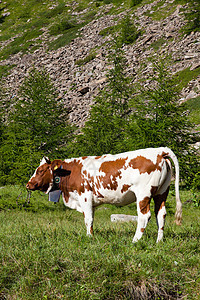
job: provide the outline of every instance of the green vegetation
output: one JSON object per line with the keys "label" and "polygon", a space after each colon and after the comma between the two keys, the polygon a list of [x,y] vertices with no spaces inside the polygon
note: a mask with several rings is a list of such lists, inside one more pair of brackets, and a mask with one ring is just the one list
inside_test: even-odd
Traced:
{"label": "green vegetation", "polygon": [[151,84],[146,84],[146,78],[143,78],[143,68],[141,71],[140,83],[137,88],[132,86],[132,78],[127,76],[125,72],[126,67],[127,67],[123,52],[119,46],[122,43],[119,37],[110,55],[114,66],[108,73],[108,83],[106,87],[95,100],[95,102],[90,111],[89,118],[81,132],[72,143],[72,151],[76,156],[93,155],[101,155],[105,153],[117,153],[126,151],[130,151],[142,148],[168,146],[175,152],[179,160],[181,172],[181,176],[188,188],[192,186],[193,178],[198,171],[199,161],[195,150],[189,146],[195,143],[198,138],[197,134],[191,134],[193,126],[188,117],[187,107],[183,104],[179,106],[178,99],[180,98],[177,78],[171,77],[162,59],[157,62],[150,58],[152,65],[152,74],[148,74],[148,79]]}
{"label": "green vegetation", "polygon": [[157,51],[161,46],[167,42],[167,40],[163,38],[161,38],[156,41],[150,44],[152,45],[149,47],[151,47],[155,50],[153,51]]}
{"label": "green vegetation", "polygon": [[[132,104],[135,110],[130,118],[132,121],[127,129],[128,134],[128,143],[131,150],[136,144],[138,148],[157,147],[166,145],[172,149],[178,157],[182,176],[189,187],[192,179],[198,170],[198,161],[195,150],[194,150],[189,146],[196,141],[196,136],[191,133],[192,129],[194,126],[187,116],[187,109],[184,104],[179,105],[178,100],[180,97],[180,88],[176,79],[172,78],[167,69],[167,65],[161,60],[157,62],[151,59],[152,65],[152,74],[149,74],[148,79],[151,84],[146,84],[146,78],[145,80],[141,74],[141,82],[138,88],[137,96],[133,99]],[[180,149],[183,149],[180,156]],[[134,135],[134,139],[129,138]]]}
{"label": "green vegetation", "polygon": [[84,24],[80,24],[78,25],[73,27],[69,29],[60,36],[51,42],[49,42],[49,46],[48,49],[51,50],[55,50],[68,44],[74,39],[80,35],[79,30],[83,25]]}
{"label": "green vegetation", "polygon": [[190,70],[190,68],[187,68],[179,72],[175,75],[180,84],[180,88],[186,87],[190,80],[191,81],[192,79],[196,79],[200,73],[200,67],[197,68],[193,70]]}
{"label": "green vegetation", "polygon": [[172,3],[165,3],[167,2],[163,0],[156,3],[153,7],[149,12],[148,10],[146,14],[155,20],[159,20],[157,21],[164,19],[170,15],[174,12],[177,6],[176,4]]}
{"label": "green vegetation", "polygon": [[[175,77],[171,79],[164,64],[153,64],[154,71],[146,86],[143,75],[139,86],[132,86],[132,77],[126,75],[127,64],[121,46],[133,43],[139,35],[131,18],[127,16],[115,26],[107,28],[101,32],[102,35],[115,34],[116,44],[110,51],[110,62],[113,67],[107,74],[107,86],[100,93],[91,109],[89,118],[81,132],[75,133],[73,128],[68,124],[68,111],[63,110],[63,102],[54,87],[48,74],[43,70],[32,70],[21,86],[17,97],[0,88],[0,183],[0,277],[0,299],[84,299],[145,299],[182,299],[195,300],[199,298],[200,283],[199,278],[200,249],[199,245],[200,203],[199,189],[200,179],[198,156],[191,152],[189,145],[196,141],[197,137],[190,132],[199,126],[200,97],[189,100],[186,104],[179,106],[177,101],[178,97],[177,82],[181,88],[185,87],[192,78],[196,78],[200,73],[200,68],[193,70],[187,69],[181,72]],[[164,144],[172,148],[176,153],[180,161],[182,186],[190,190],[180,190],[183,205],[183,224],[178,228],[174,223],[175,203],[173,186],[170,192],[167,204],[167,214],[164,241],[156,245],[157,228],[154,213],[153,203],[151,203],[152,218],[141,241],[133,245],[132,241],[136,228],[135,223],[110,223],[110,215],[116,213],[137,215],[136,203],[122,208],[107,205],[96,209],[94,226],[95,238],[91,239],[87,237],[83,217],[79,212],[65,208],[62,200],[56,205],[48,201],[48,196],[39,192],[33,192],[29,203],[27,191],[19,183],[25,184],[33,173],[43,155],[50,155],[52,159],[83,155],[100,155],[108,152],[113,153],[152,146],[156,147]],[[110,3],[114,3],[112,11],[118,13],[129,7],[132,15],[135,5],[141,4],[141,0],[125,0],[123,6],[120,0],[91,1],[87,0],[70,1],[60,0],[53,1],[33,0],[7,0],[0,3],[0,40],[6,42],[0,53],[1,60],[15,53],[33,51],[40,46],[41,41],[51,36],[51,42],[48,42],[49,49],[56,49],[69,43],[80,34],[80,28],[95,18],[99,6]],[[190,3],[191,13],[188,17],[191,26],[188,32],[199,30],[198,1],[194,5]],[[178,1],[165,7],[154,6],[153,18],[165,18],[177,5]],[[76,62],[80,67],[95,58],[96,53],[90,53],[85,59]],[[0,79],[7,74],[13,66],[0,66]],[[161,39],[151,45],[156,51],[165,41]],[[3,16],[4,8],[11,13]],[[85,11],[89,4],[91,9]],[[150,86],[153,81],[156,87]],[[159,5],[165,4],[162,0]],[[188,117],[187,110],[191,112]],[[191,120],[195,125],[190,124]]]}
{"label": "green vegetation", "polygon": [[116,153],[124,150],[123,148],[123,142],[125,135],[125,128],[127,127],[129,106],[128,107],[128,102],[131,96],[132,96],[130,82],[129,78],[125,74],[125,67],[127,62],[123,56],[121,49],[115,43],[115,48],[111,50],[110,56],[113,61],[114,68],[109,71],[108,76],[108,85],[95,100],[95,102],[91,109],[89,118],[82,130],[82,134],[78,135],[73,145],[73,152],[76,155],[101,155],[104,153]]}
{"label": "green vegetation", "polygon": [[139,36],[141,33],[141,32],[137,30],[136,26],[134,24],[133,20],[131,20],[130,16],[127,14],[122,20],[121,22],[120,22],[116,25],[105,28],[102,30],[101,30],[99,34],[103,36],[108,36],[106,35],[111,34],[117,36],[118,42],[120,44],[131,44],[136,41],[136,40]]}
{"label": "green vegetation", "polygon": [[131,2],[130,6],[133,7],[142,3],[144,1],[142,0],[131,0]]}
{"label": "green vegetation", "polygon": [[[200,249],[199,245],[200,231],[200,210],[194,207],[188,202],[191,198],[191,192],[181,191],[181,198],[183,202],[183,226],[176,226],[174,222],[175,200],[171,191],[167,204],[167,216],[163,243],[156,244],[157,227],[153,211],[153,202],[151,206],[152,218],[141,241],[133,245],[132,239],[136,229],[136,223],[110,223],[110,215],[114,213],[136,214],[136,204],[120,208],[113,206],[103,206],[96,209],[94,227],[94,239],[87,238],[83,217],[80,213],[73,210],[65,209],[62,203],[55,205],[47,201],[47,197],[40,194],[31,198],[31,204],[34,208],[33,212],[29,209],[4,210],[0,212],[0,294],[2,298],[19,299],[25,300],[34,299],[114,299],[120,298],[125,299],[177,299],[185,297],[190,300],[198,298],[200,285],[199,276]],[[3,197],[0,189],[0,203],[5,202],[9,203],[14,191],[5,187]],[[35,209],[39,203],[43,203],[46,199],[46,208],[39,206],[37,212]]]}
{"label": "green vegetation", "polygon": [[15,66],[13,65],[1,65],[0,68],[0,79],[5,76],[7,76],[10,72],[10,70]]}
{"label": "green vegetation", "polygon": [[200,126],[200,96],[195,98],[188,100],[187,99],[186,106],[190,111],[190,120],[195,124]]}
{"label": "green vegetation", "polygon": [[75,64],[79,65],[80,66],[84,65],[91,61],[91,60],[95,59],[96,55],[96,54],[97,53],[93,52],[91,53],[84,58],[85,59],[80,59],[75,62]]}
{"label": "green vegetation", "polygon": [[188,20],[188,22],[185,27],[184,30],[187,34],[190,34],[191,32],[200,31],[200,1],[198,0],[194,1],[190,0],[186,1],[189,3],[189,11],[186,11],[185,15]]}
{"label": "green vegetation", "polygon": [[23,182],[30,171],[32,166],[38,162],[44,154],[48,155],[53,154],[57,156],[62,156],[64,147],[65,155],[67,152],[67,148],[66,143],[69,142],[72,135],[73,129],[68,123],[67,114],[69,112],[63,110],[63,103],[45,71],[40,71],[33,69],[25,80],[20,89],[19,97],[11,100],[15,103],[9,103],[12,108],[8,115],[6,123],[3,131],[0,151],[1,155],[1,172],[0,170],[1,177],[0,181],[3,185],[7,183]]}
{"label": "green vegetation", "polygon": [[[83,21],[79,20],[79,25],[74,17],[73,17],[70,3],[63,0],[53,1],[49,4],[47,2],[34,0],[28,1],[15,1],[9,0],[4,3],[0,3],[0,8],[2,12],[4,8],[9,12],[7,16],[0,15],[0,23],[1,35],[0,40],[3,41],[9,40],[7,44],[0,52],[0,59],[6,59],[10,55],[20,52],[24,53],[28,51],[33,51],[40,46],[42,40],[44,40],[43,32],[45,31],[49,32],[49,35],[62,35],[63,38],[62,43],[59,39],[54,45],[50,44],[50,49],[55,48],[68,43],[75,37],[78,30],[93,18],[94,18],[95,14],[90,14],[90,19],[85,19],[83,14]],[[89,0],[85,2],[88,4]],[[48,44],[47,39],[46,42]]]}
{"label": "green vegetation", "polygon": [[120,28],[120,34],[118,38],[121,44],[131,44],[136,41],[136,40],[140,34],[140,33],[137,29],[130,17],[129,15],[126,15],[122,20]]}

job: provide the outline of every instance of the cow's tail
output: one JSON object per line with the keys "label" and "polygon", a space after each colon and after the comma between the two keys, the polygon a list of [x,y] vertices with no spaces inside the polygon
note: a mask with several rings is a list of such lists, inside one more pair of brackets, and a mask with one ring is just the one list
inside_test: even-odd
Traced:
{"label": "cow's tail", "polygon": [[175,167],[175,185],[176,203],[176,211],[175,215],[176,221],[175,221],[177,225],[181,225],[182,217],[182,204],[180,199],[179,188],[179,165],[178,160],[176,156],[171,149],[167,148],[165,148],[165,153],[167,153],[163,156],[167,157],[167,156],[172,159],[173,162]]}

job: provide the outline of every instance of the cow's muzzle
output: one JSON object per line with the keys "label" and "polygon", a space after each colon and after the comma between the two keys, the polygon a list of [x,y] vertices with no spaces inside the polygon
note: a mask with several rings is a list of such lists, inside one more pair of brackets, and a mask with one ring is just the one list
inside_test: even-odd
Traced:
{"label": "cow's muzzle", "polygon": [[26,188],[29,190],[36,190],[38,185],[37,183],[35,184],[31,184],[33,183],[29,182],[26,184]]}

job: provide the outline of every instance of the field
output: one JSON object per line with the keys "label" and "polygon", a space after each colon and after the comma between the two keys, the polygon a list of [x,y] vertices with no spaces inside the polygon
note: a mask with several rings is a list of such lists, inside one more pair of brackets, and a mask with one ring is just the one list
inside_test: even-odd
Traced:
{"label": "field", "polygon": [[200,299],[200,246],[199,242],[200,232],[200,210],[191,203],[193,196],[189,191],[181,190],[181,197],[183,204],[183,226],[176,226],[174,222],[175,203],[173,187],[168,198],[166,223],[164,236],[164,241],[156,244],[157,229],[153,209],[153,203],[151,203],[152,218],[141,241],[133,245],[132,240],[136,227],[136,223],[111,223],[110,215],[114,213],[136,214],[136,204],[120,208],[113,206],[100,206],[95,213],[94,231],[95,235],[94,239],[87,237],[83,217],[80,213],[65,208],[61,200],[59,204],[48,203],[48,198],[40,193],[34,192],[29,206],[22,206],[25,200],[25,192],[17,199],[21,188],[5,187],[0,190],[0,257],[1,261],[0,268],[0,299],[22,299],[26,300],[33,299]]}

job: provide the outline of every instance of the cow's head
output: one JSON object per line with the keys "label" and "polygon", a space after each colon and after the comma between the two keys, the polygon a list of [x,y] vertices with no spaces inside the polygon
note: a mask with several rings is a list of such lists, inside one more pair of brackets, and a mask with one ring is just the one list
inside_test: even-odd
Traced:
{"label": "cow's head", "polygon": [[39,166],[35,171],[33,175],[30,179],[26,186],[28,190],[38,190],[42,191],[46,193],[50,192],[54,184],[54,180],[55,176],[59,175],[60,176],[64,176],[69,175],[69,173],[71,173],[66,170],[62,169],[63,162],[60,160],[55,160],[52,162],[46,157],[44,157],[41,161]]}

